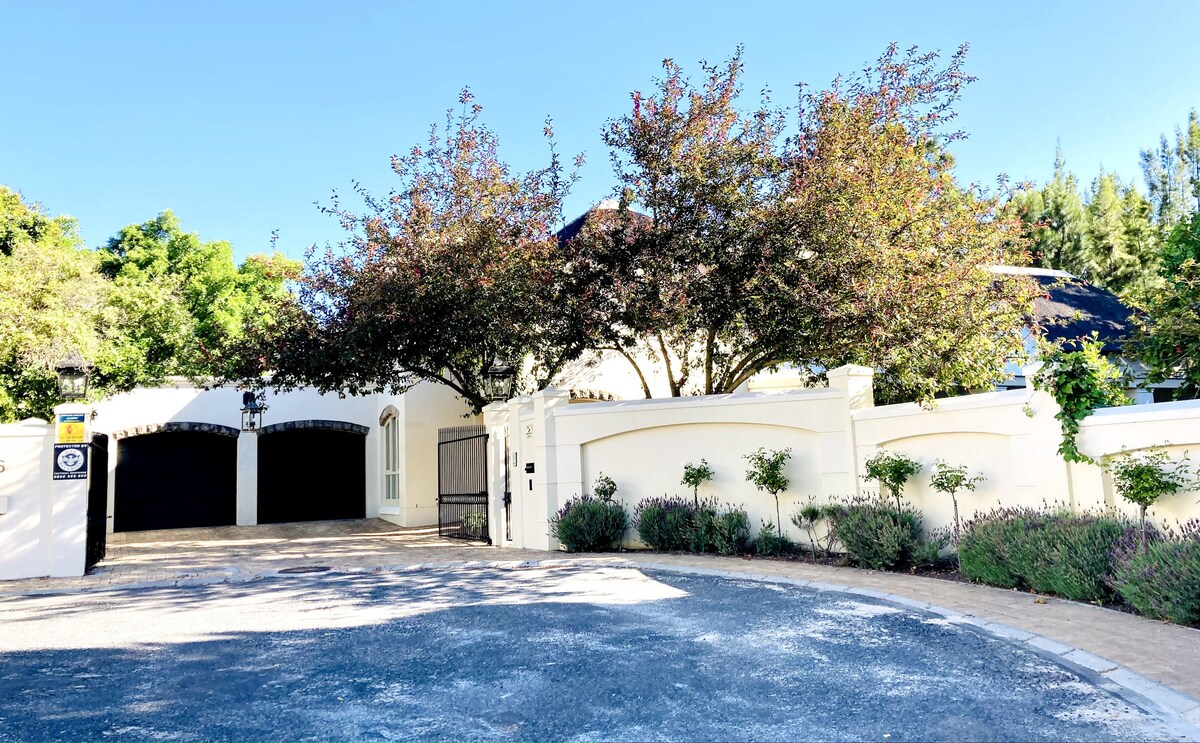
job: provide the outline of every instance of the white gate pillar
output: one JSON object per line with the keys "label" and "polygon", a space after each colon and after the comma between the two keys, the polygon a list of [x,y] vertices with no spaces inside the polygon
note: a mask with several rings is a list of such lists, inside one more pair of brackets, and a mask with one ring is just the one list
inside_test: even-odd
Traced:
{"label": "white gate pillar", "polygon": [[488,443],[487,461],[488,514],[490,535],[494,546],[503,546],[507,544],[505,509],[505,469],[508,464],[505,460],[506,454],[505,439],[508,427],[508,406],[502,402],[493,402],[483,408],[483,414],[485,430],[489,434]]}
{"label": "white gate pillar", "polygon": [[549,535],[550,520],[565,499],[561,496],[558,468],[554,457],[556,440],[552,417],[555,410],[568,404],[570,399],[569,391],[550,387],[533,394],[533,419],[535,426],[532,442],[534,471],[529,503],[534,515],[531,524],[532,528],[526,535],[526,548],[549,550],[557,549],[559,543]]}
{"label": "white gate pillar", "polygon": [[236,525],[256,525],[258,516],[257,512],[258,490],[258,439],[259,435],[257,431],[243,431],[239,434],[237,448],[236,511]]}
{"label": "white gate pillar", "polygon": [[[44,523],[48,524],[50,552],[49,576],[54,577],[70,577],[84,575],[86,563],[88,488],[87,472],[91,465],[89,452],[85,449],[82,479],[52,479],[48,518]],[[67,403],[54,408],[55,417],[56,443],[61,437],[60,415],[82,416],[83,432],[72,436],[66,443],[76,446],[85,446],[90,443],[90,429],[91,407],[76,403]],[[52,450],[57,461],[61,452]],[[62,464],[55,462],[51,467],[52,472],[56,469],[55,464]]]}

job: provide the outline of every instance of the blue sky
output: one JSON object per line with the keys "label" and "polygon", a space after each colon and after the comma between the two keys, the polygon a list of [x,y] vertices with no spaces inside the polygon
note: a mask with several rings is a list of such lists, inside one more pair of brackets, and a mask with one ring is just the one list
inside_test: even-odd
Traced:
{"label": "blue sky", "polygon": [[647,89],[668,55],[694,71],[698,59],[720,60],[744,43],[749,94],[768,84],[779,101],[792,101],[795,82],[824,85],[838,72],[858,69],[891,42],[950,52],[961,42],[971,43],[967,71],[979,77],[960,104],[960,124],[971,136],[955,146],[961,179],[991,184],[999,173],[1040,182],[1050,175],[1056,139],[1081,179],[1091,179],[1102,165],[1140,183],[1137,150],[1152,145],[1200,103],[1200,67],[1196,58],[1200,1],[1159,2],[1149,10],[1134,2],[583,3],[215,2],[0,2],[6,71],[0,86],[0,181],[56,213],[75,215],[88,245],[99,245],[123,226],[171,209],[203,239],[229,239],[239,257],[268,249],[272,230],[279,229],[279,248],[298,258],[309,244],[339,240],[341,229],[313,205],[357,180],[380,192],[392,186],[389,156],[417,144],[468,84],[501,142],[502,156],[518,169],[537,167],[546,160],[540,122],[552,116],[562,154],[586,153],[589,162],[567,206],[568,218],[608,195],[614,182],[599,132],[605,120],[628,110],[630,90]]}

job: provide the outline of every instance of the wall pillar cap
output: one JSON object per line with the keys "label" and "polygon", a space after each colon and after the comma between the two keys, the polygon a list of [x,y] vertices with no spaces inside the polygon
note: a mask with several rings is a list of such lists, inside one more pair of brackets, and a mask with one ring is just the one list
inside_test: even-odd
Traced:
{"label": "wall pillar cap", "polygon": [[827,377],[860,376],[874,377],[875,371],[872,367],[854,364],[846,364],[827,371],[826,373]]}

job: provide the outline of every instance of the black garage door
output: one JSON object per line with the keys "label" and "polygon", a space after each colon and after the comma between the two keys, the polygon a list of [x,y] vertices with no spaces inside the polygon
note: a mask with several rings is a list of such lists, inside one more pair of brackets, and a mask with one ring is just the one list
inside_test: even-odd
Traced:
{"label": "black garage door", "polygon": [[313,428],[272,431],[260,434],[258,446],[258,523],[268,523],[363,518],[365,514],[365,436],[354,432]]}
{"label": "black garage door", "polygon": [[114,531],[120,531],[233,525],[236,519],[236,476],[237,438],[213,433],[192,431],[174,431],[145,434],[122,439],[118,446],[114,500]]}

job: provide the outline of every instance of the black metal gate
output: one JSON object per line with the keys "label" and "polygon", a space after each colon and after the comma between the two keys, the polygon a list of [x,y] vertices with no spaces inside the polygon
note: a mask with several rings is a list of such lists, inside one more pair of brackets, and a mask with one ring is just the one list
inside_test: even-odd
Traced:
{"label": "black metal gate", "polygon": [[491,542],[488,519],[488,497],[486,448],[488,436],[483,425],[442,428],[438,430],[438,511],[440,536]]}
{"label": "black metal gate", "polygon": [[505,512],[505,537],[506,541],[512,541],[511,525],[512,496],[510,478],[510,451],[508,429],[507,426],[504,431],[504,487],[503,500]]}
{"label": "black metal gate", "polygon": [[104,434],[94,434],[91,441],[88,480],[88,501],[86,521],[86,547],[85,570],[89,569],[105,557],[106,552],[108,484],[108,436]]}

